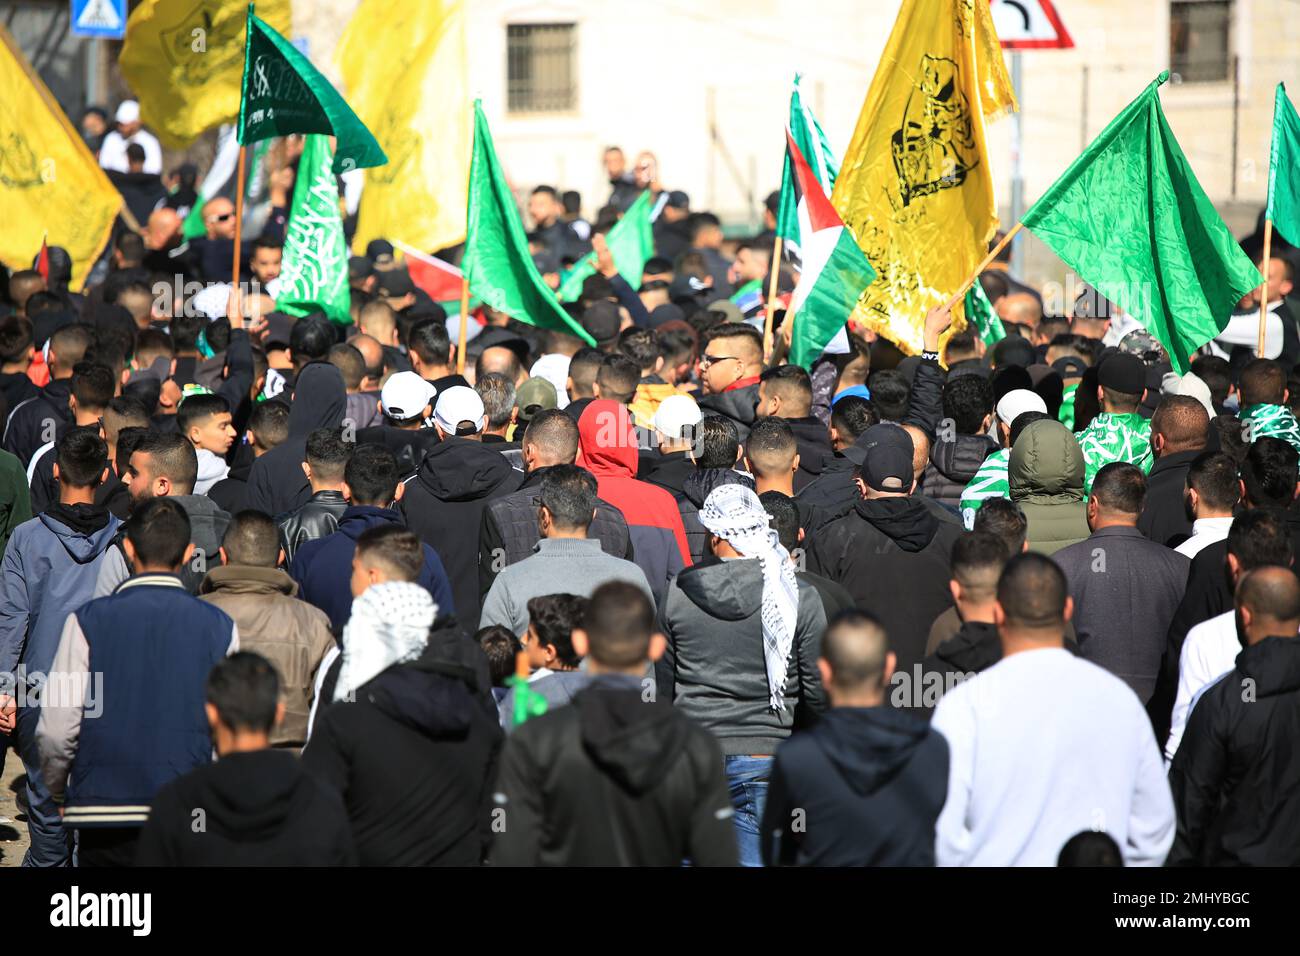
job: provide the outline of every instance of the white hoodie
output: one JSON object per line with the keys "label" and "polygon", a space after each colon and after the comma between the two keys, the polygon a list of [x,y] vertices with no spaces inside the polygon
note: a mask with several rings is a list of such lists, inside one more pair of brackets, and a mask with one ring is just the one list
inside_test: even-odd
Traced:
{"label": "white hoodie", "polygon": [[213,485],[227,477],[230,470],[224,459],[206,449],[198,448],[197,453],[197,462],[198,466],[197,477],[193,493],[197,495],[206,495]]}

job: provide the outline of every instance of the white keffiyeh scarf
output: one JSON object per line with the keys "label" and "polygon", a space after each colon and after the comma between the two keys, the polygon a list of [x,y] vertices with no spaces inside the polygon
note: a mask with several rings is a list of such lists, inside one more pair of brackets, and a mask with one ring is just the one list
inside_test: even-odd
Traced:
{"label": "white keffiyeh scarf", "polygon": [[754,491],[742,485],[729,484],[718,487],[709,494],[699,512],[699,520],[709,532],[725,540],[744,557],[758,559],[763,576],[761,619],[771,709],[780,712],[785,711],[784,694],[788,662],[796,629],[799,599],[797,580],[786,549],[780,545],[776,531],[770,525],[770,519]]}
{"label": "white keffiyeh scarf", "polygon": [[410,582],[388,582],[371,586],[354,600],[349,620],[343,631],[342,661],[334,695],[334,701],[351,699],[358,688],[394,664],[417,659],[425,649],[430,629],[436,616],[436,606],[427,590]]}

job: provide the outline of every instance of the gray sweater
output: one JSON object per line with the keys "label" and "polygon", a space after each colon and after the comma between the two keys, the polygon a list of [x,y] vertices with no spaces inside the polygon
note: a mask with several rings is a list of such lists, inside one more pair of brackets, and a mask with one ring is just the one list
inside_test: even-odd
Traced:
{"label": "gray sweater", "polygon": [[484,601],[478,628],[499,625],[507,626],[518,636],[525,634],[528,626],[527,601],[533,597],[564,593],[586,597],[602,584],[611,581],[624,581],[639,587],[653,603],[653,595],[644,573],[636,563],[605,554],[598,539],[541,539],[536,554],[503,569],[496,577]]}

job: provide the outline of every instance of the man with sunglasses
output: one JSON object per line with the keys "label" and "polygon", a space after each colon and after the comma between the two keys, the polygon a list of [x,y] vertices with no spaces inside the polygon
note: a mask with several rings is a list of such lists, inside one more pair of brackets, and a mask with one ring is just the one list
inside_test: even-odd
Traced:
{"label": "man with sunglasses", "polygon": [[[192,270],[206,281],[229,281],[233,272],[235,224],[235,207],[230,199],[219,196],[206,201],[201,211],[205,234],[188,241],[185,254],[190,259]],[[240,245],[241,267],[241,281],[249,281],[253,276],[248,264],[259,239],[284,243],[289,192],[292,187],[294,175],[292,168],[286,167],[271,173],[269,187],[270,209],[260,236],[243,236]]]}
{"label": "man with sunglasses", "polygon": [[762,332],[743,324],[725,323],[708,330],[703,336],[700,347],[699,374],[703,394],[698,402],[704,415],[719,414],[735,422],[742,442],[756,418],[756,407],[759,400],[760,377],[763,371]]}

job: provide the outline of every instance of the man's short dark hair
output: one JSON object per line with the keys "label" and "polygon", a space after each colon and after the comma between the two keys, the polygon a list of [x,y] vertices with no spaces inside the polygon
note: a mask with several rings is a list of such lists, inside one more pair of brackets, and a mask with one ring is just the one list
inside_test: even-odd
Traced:
{"label": "man's short dark hair", "polygon": [[197,350],[197,340],[207,321],[206,316],[190,314],[183,312],[170,319],[169,330],[175,350],[179,352],[191,352]]}
{"label": "man's short dark hair", "polygon": [[798,452],[794,433],[788,422],[781,418],[771,417],[755,421],[745,442],[745,455],[756,477],[775,477],[783,473],[788,474],[789,467]]}
{"label": "man's short dark hair", "polygon": [[653,604],[640,588],[627,582],[610,581],[597,588],[589,598],[582,626],[588,637],[589,655],[596,662],[607,667],[632,668],[648,659],[650,641],[655,628],[655,610]]}
{"label": "man's short dark hair", "polygon": [[426,319],[415,323],[411,328],[407,337],[408,350],[418,356],[421,362],[427,365],[441,366],[447,364],[450,352],[451,340],[444,321],[433,319]]}
{"label": "man's short dark hair", "polygon": [[516,391],[513,380],[500,373],[490,372],[477,377],[473,388],[482,400],[489,427],[500,428],[508,423],[515,407]]}
{"label": "man's short dark hair", "polygon": [[[150,567],[176,569],[180,567],[191,540],[191,526],[187,513],[174,499],[167,497],[153,497],[145,500],[134,508],[126,524],[126,537],[133,547],[140,564]],[[186,448],[193,448],[186,442]]]}
{"label": "man's short dark hair", "polygon": [[951,566],[953,578],[959,582],[966,593],[972,600],[987,601],[994,597],[1001,573],[1012,554],[1003,538],[987,531],[970,531],[962,534],[954,542],[951,554]]}
{"label": "man's short dark hair", "polygon": [[523,440],[525,444],[535,444],[545,451],[548,457],[563,462],[571,462],[575,460],[579,442],[579,432],[577,424],[564,410],[556,408],[541,411],[534,416],[524,431]]}
{"label": "man's short dark hair", "polygon": [[1141,513],[1146,499],[1147,487],[1146,476],[1139,467],[1127,462],[1111,462],[1100,469],[1095,476],[1089,497],[1096,498],[1100,506],[1109,511],[1135,516]]}
{"label": "man's short dark hair", "polygon": [[367,371],[364,357],[356,347],[347,343],[340,343],[333,346],[328,353],[328,361],[340,371],[346,389],[350,391],[358,389],[366,375]]}
{"label": "man's short dark hair", "polygon": [[870,427],[880,422],[880,416],[871,400],[857,395],[850,395],[835,401],[831,409],[830,423],[840,434],[840,441],[853,442]]}
{"label": "man's short dark hair", "polygon": [[740,446],[737,428],[731,420],[723,416],[713,415],[703,417],[696,431],[698,453],[695,460],[696,467],[700,469],[717,468],[733,469],[737,460]]}
{"label": "man's short dark hair", "polygon": [[585,347],[580,349],[571,357],[567,376],[572,379],[576,390],[590,392],[604,358],[605,354],[596,348]]}
{"label": "man's short dark hair", "polygon": [[284,244],[279,240],[275,238],[265,236],[261,236],[253,240],[252,244],[252,248],[255,253],[260,250],[283,250]]}
{"label": "man's short dark hair", "polygon": [[597,499],[597,481],[591,473],[580,467],[570,464],[560,464],[546,469],[541,483],[539,497],[540,505],[548,510],[556,527],[569,531],[590,527]]}
{"label": "man's short dark hair", "polygon": [[954,422],[957,433],[961,435],[974,435],[978,433],[986,417],[993,412],[994,403],[991,383],[981,375],[960,375],[948,379],[942,390],[943,414]]}
{"label": "man's short dark hair", "polygon": [[1203,449],[1206,445],[1209,422],[1209,416],[1204,407],[1196,398],[1184,395],[1168,395],[1162,397],[1151,419],[1151,435],[1161,434],[1168,445],[1161,454],[1170,454],[1181,451]]}
{"label": "man's short dark hair", "polygon": [[1019,505],[1007,498],[993,498],[983,501],[975,516],[973,527],[974,531],[992,534],[1002,540],[1009,555],[1014,556],[1023,552],[1027,534],[1028,523],[1027,518]]}
{"label": "man's short dark hair", "polygon": [[78,323],[60,327],[51,334],[48,342],[51,352],[55,353],[63,367],[73,368],[81,361],[93,358],[93,348],[95,340],[95,329],[89,325]]}
{"label": "man's short dark hair", "polygon": [[1063,626],[1068,587],[1064,574],[1050,558],[1038,553],[1029,552],[1016,555],[1009,560],[998,582],[997,599],[1002,608],[1009,626],[1032,629],[1059,627]]}
{"label": "man's short dark hair", "polygon": [[689,326],[683,323],[672,322],[670,327],[661,327],[656,330],[657,347],[664,360],[665,369],[692,362],[696,356],[697,336]]}
{"label": "man's short dark hair", "polygon": [[634,362],[642,373],[653,372],[657,361],[662,355],[656,333],[649,329],[632,327],[622,331],[618,336],[617,347],[618,352],[626,356]]}
{"label": "man's short dark hair", "polygon": [[101,363],[81,362],[74,367],[71,383],[72,394],[81,410],[102,412],[113,398],[116,390],[116,379],[111,369]]}
{"label": "man's short dark hair", "polygon": [[749,325],[725,322],[713,326],[704,331],[700,338],[699,350],[702,355],[712,342],[722,340],[734,340],[736,344],[736,355],[745,365],[761,363],[763,355],[763,333]]}
{"label": "man's short dark hair", "polygon": [[882,684],[889,645],[884,627],[873,615],[855,608],[848,608],[836,614],[828,624],[821,646],[821,656],[830,666],[836,685],[845,688],[863,688]]}
{"label": "man's short dark hair", "polygon": [[1268,566],[1291,567],[1293,559],[1293,546],[1285,519],[1271,509],[1254,508],[1234,517],[1227,538],[1227,553],[1236,558],[1242,571],[1248,571],[1258,567]]}
{"label": "man's short dark hair", "polygon": [[904,376],[896,370],[888,369],[873,371],[869,379],[869,387],[875,407],[882,420],[888,422],[901,422],[907,415],[910,397],[910,389]]}
{"label": "man's short dark hair", "polygon": [[1210,509],[1220,512],[1231,512],[1240,501],[1240,487],[1237,464],[1230,456],[1221,452],[1204,452],[1192,461],[1186,479],[1187,485],[1194,490]]}
{"label": "man's short dark hair", "polygon": [[11,315],[0,322],[0,361],[7,363],[21,361],[29,348],[33,346],[33,331],[31,321],[23,316]]}
{"label": "man's short dark hair", "polygon": [[631,401],[640,382],[642,369],[633,359],[620,352],[613,352],[605,355],[597,372],[596,381],[600,389],[600,397],[625,404]]}
{"label": "man's short dark hair", "polygon": [[1039,421],[1053,419],[1048,413],[1033,410],[1020,413],[1012,422],[1009,431],[1009,437],[1012,449],[1020,436],[1029,426]]}
{"label": "man's short dark hair", "polygon": [[322,315],[310,314],[300,318],[295,322],[290,331],[289,347],[295,364],[300,366],[311,361],[324,360],[328,355],[330,348],[337,342],[334,328],[330,321]]}
{"label": "man's short dark hair", "polygon": [[770,396],[774,394],[780,396],[784,404],[793,406],[792,411],[781,416],[788,418],[802,418],[810,414],[813,396],[812,381],[807,371],[796,365],[787,364],[774,367],[761,373],[760,380],[764,387],[766,394]]}
{"label": "man's short dark hair", "polygon": [[1256,358],[1245,365],[1240,375],[1241,408],[1245,409],[1254,404],[1282,404],[1284,398],[1286,385],[1286,375],[1281,363],[1263,358]]}
{"label": "man's short dark hair", "polygon": [[155,476],[168,477],[177,494],[191,494],[197,478],[197,454],[191,442],[179,432],[150,432],[134,451],[148,455],[151,463],[151,470]]}
{"label": "man's short dark hair", "polygon": [[588,598],[566,593],[559,593],[531,598],[527,601],[529,621],[543,647],[554,646],[560,663],[575,669],[581,662],[581,657],[575,652],[572,642],[572,629],[581,625],[588,606]]}
{"label": "man's short dark hair", "polygon": [[1246,494],[1252,506],[1286,508],[1291,504],[1295,497],[1298,457],[1295,448],[1287,441],[1273,437],[1257,438],[1251,445],[1241,466],[1240,473]]}
{"label": "man's short dark hair", "polygon": [[490,678],[494,687],[505,687],[505,681],[515,674],[517,655],[521,649],[521,644],[517,636],[507,627],[500,625],[491,625],[480,629],[474,636],[487,658]]}
{"label": "man's short dark hair", "polygon": [[777,533],[779,542],[787,551],[794,552],[799,546],[799,534],[801,526],[798,508],[794,499],[781,492],[773,490],[759,495],[760,502],[771,520],[771,525]]}
{"label": "man's short dark hair", "polygon": [[235,514],[227,527],[222,543],[230,564],[269,568],[278,566],[281,547],[279,529],[271,517],[262,512],[254,510],[244,510]]}
{"label": "man's short dark hair", "polygon": [[216,710],[221,723],[232,730],[268,734],[274,727],[280,691],[280,679],[274,666],[261,655],[248,651],[239,651],[223,659],[212,668],[206,680],[205,698]]}
{"label": "man's short dark hair", "polygon": [[268,450],[280,444],[288,438],[290,408],[288,404],[277,399],[256,403],[250,416],[247,427],[256,437],[259,445]]}
{"label": "man's short dark hair", "polygon": [[222,396],[214,394],[204,394],[200,393],[184,398],[177,408],[176,419],[177,428],[180,433],[187,436],[191,426],[199,424],[215,416],[232,412],[228,401]]}
{"label": "man's short dark hair", "polygon": [[1058,857],[1057,866],[1062,867],[1124,867],[1123,855],[1117,843],[1110,835],[1103,831],[1086,830],[1079,833],[1069,839],[1064,845]]}
{"label": "man's short dark hair", "polygon": [[367,529],[357,537],[356,554],[359,560],[382,565],[396,579],[412,583],[418,581],[424,567],[425,556],[421,540],[411,531],[401,526],[385,522]]}
{"label": "man's short dark hair", "polygon": [[108,450],[106,442],[100,437],[95,426],[71,427],[59,441],[56,450],[56,460],[59,472],[59,484],[75,488],[85,489],[97,486],[108,464]]}
{"label": "man's short dark hair", "polygon": [[383,507],[389,505],[393,500],[401,474],[395,455],[386,447],[374,444],[361,444],[356,447],[345,467],[344,480],[351,492],[351,504],[355,506],[374,506]]}
{"label": "man's short dark hair", "polygon": [[336,482],[344,479],[346,466],[351,457],[354,444],[343,440],[341,428],[324,427],[312,431],[308,436],[306,443],[305,461],[311,467],[314,477],[321,481]]}
{"label": "man's short dark hair", "polygon": [[1192,362],[1191,371],[1205,382],[1210,391],[1211,403],[1216,407],[1222,407],[1228,396],[1232,382],[1229,361],[1218,356],[1202,356]]}
{"label": "man's short dark hair", "polygon": [[115,247],[127,267],[138,266],[142,264],[145,251],[143,238],[140,234],[130,231],[122,231],[115,241]]}
{"label": "man's short dark hair", "polygon": [[119,475],[123,475],[133,453],[137,450],[151,431],[150,426],[128,426],[121,429],[118,433],[115,451],[116,469]]}

